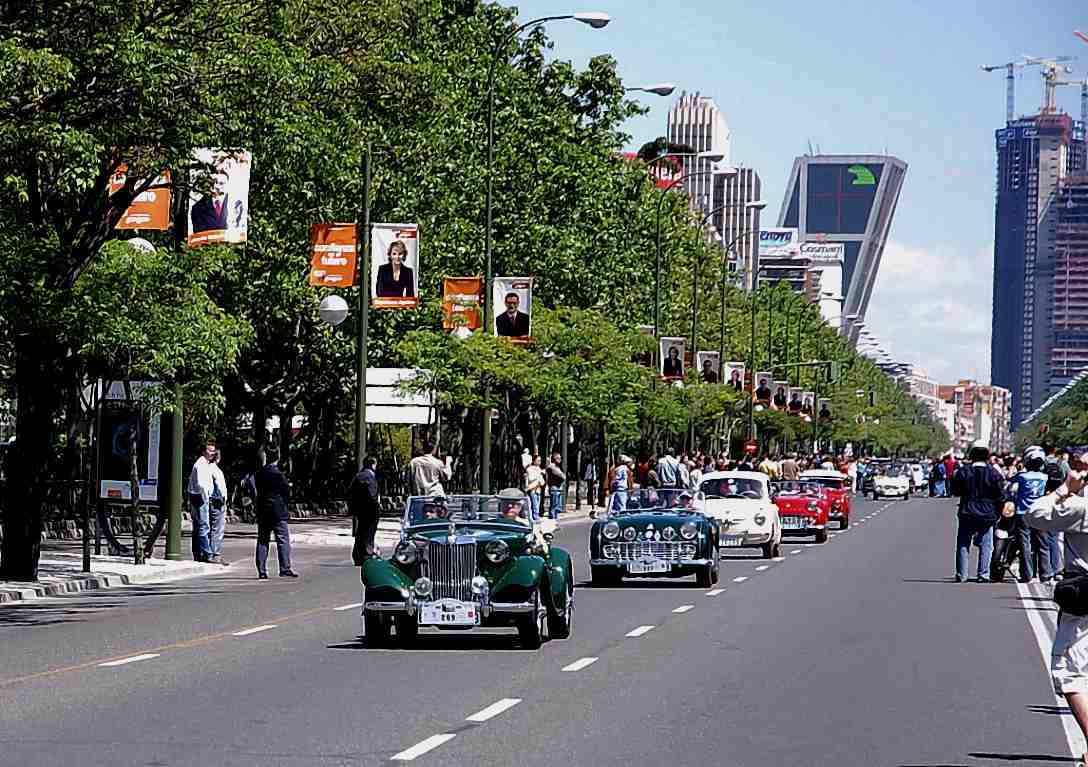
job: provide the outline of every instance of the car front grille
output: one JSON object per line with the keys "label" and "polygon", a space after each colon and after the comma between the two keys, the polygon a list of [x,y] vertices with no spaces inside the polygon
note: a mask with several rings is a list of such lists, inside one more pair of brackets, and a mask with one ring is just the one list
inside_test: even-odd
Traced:
{"label": "car front grille", "polygon": [[684,559],[692,559],[696,556],[697,546],[694,542],[639,541],[607,543],[603,546],[603,554],[606,559],[627,560],[636,561],[646,559],[656,559],[668,561],[676,561]]}
{"label": "car front grille", "polygon": [[466,602],[473,600],[471,582],[476,573],[476,563],[477,559],[475,543],[459,543],[453,544],[439,543],[431,541],[428,545],[425,567],[425,573],[433,583],[432,599],[451,598]]}

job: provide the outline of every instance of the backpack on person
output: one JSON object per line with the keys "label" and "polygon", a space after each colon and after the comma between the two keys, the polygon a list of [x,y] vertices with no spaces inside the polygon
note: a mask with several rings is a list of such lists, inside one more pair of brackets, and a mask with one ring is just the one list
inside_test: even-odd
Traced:
{"label": "backpack on person", "polygon": [[1056,458],[1048,457],[1044,464],[1044,472],[1047,477],[1046,490],[1047,494],[1057,489],[1063,484],[1065,479],[1060,465]]}

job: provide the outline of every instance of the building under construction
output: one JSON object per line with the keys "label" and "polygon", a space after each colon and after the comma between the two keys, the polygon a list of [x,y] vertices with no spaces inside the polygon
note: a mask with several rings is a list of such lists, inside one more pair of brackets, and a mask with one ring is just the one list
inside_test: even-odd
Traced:
{"label": "building under construction", "polygon": [[1049,392],[1059,391],[1082,371],[1088,369],[1088,175],[1069,176],[1060,183],[1056,209],[1055,258],[1053,285],[1053,341],[1049,369]]}

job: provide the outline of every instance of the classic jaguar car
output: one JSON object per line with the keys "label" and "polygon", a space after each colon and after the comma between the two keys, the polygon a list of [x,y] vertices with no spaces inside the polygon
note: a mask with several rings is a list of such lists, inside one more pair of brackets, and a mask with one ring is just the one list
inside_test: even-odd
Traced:
{"label": "classic jaguar car", "polygon": [[597,520],[591,528],[589,545],[592,581],[595,586],[619,584],[625,576],[646,577],[682,577],[694,575],[699,586],[708,587],[718,582],[719,571],[717,551],[718,524],[700,512],[694,502],[694,494],[676,489],[659,489],[645,488],[631,493],[625,510],[611,513],[606,519]]}
{"label": "classic jaguar car", "polygon": [[783,535],[814,535],[817,543],[824,543],[829,539],[827,531],[831,502],[823,493],[819,485],[802,481],[780,481],[772,483],[772,497],[779,511]]}
{"label": "classic jaguar car", "polygon": [[536,650],[547,638],[567,638],[571,631],[574,605],[574,580],[570,553],[550,544],[551,534],[545,526],[534,528],[529,520],[529,502],[522,492],[507,490],[497,496],[471,495],[408,498],[401,537],[390,559],[369,558],[362,567],[362,577],[365,588],[363,611],[364,630],[368,644],[378,646],[388,643],[393,628],[399,645],[413,644],[421,627],[432,627],[439,630],[469,630],[479,627],[516,627],[522,646]]}
{"label": "classic jaguar car", "polygon": [[910,496],[910,478],[909,469],[902,465],[890,465],[880,474],[874,476],[872,493],[874,500],[884,497],[899,497],[907,501]]}
{"label": "classic jaguar car", "polygon": [[769,559],[779,556],[782,533],[778,509],[770,498],[769,477],[761,472],[737,471],[724,471],[704,474],[700,484],[700,501],[705,515],[718,521],[720,528],[718,549],[756,547],[761,549],[763,557]]}
{"label": "classic jaguar car", "polygon": [[850,523],[851,507],[850,479],[847,475],[837,471],[827,470],[808,470],[799,475],[801,480],[820,484],[831,503],[829,517],[830,521],[838,521],[840,529],[847,529]]}

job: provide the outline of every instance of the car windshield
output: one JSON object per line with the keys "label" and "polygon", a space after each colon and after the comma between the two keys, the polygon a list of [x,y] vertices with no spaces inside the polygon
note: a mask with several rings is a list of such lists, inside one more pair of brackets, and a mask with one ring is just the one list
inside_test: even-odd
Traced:
{"label": "car windshield", "polygon": [[843,489],[843,480],[841,479],[829,477],[805,477],[806,481],[819,485],[822,487],[832,489]]}
{"label": "car windshield", "polygon": [[413,525],[452,520],[456,522],[515,522],[529,525],[529,505],[527,497],[521,496],[454,495],[445,497],[412,497],[408,501],[407,523]]}
{"label": "car windshield", "polygon": [[907,472],[906,467],[898,465],[890,466],[884,471],[884,475],[888,477],[898,477],[905,476]]}
{"label": "car windshield", "polygon": [[780,481],[772,484],[772,487],[778,496],[808,496],[818,494],[818,487],[807,481]]}
{"label": "car windshield", "polygon": [[695,511],[692,507],[693,495],[690,491],[674,488],[644,488],[632,492],[627,500],[626,509],[616,513],[628,513],[652,509],[668,509],[680,512],[686,512]]}
{"label": "car windshield", "polygon": [[735,498],[758,499],[765,497],[762,483],[755,479],[732,477],[713,479],[705,481],[701,484],[700,489],[707,498]]}

